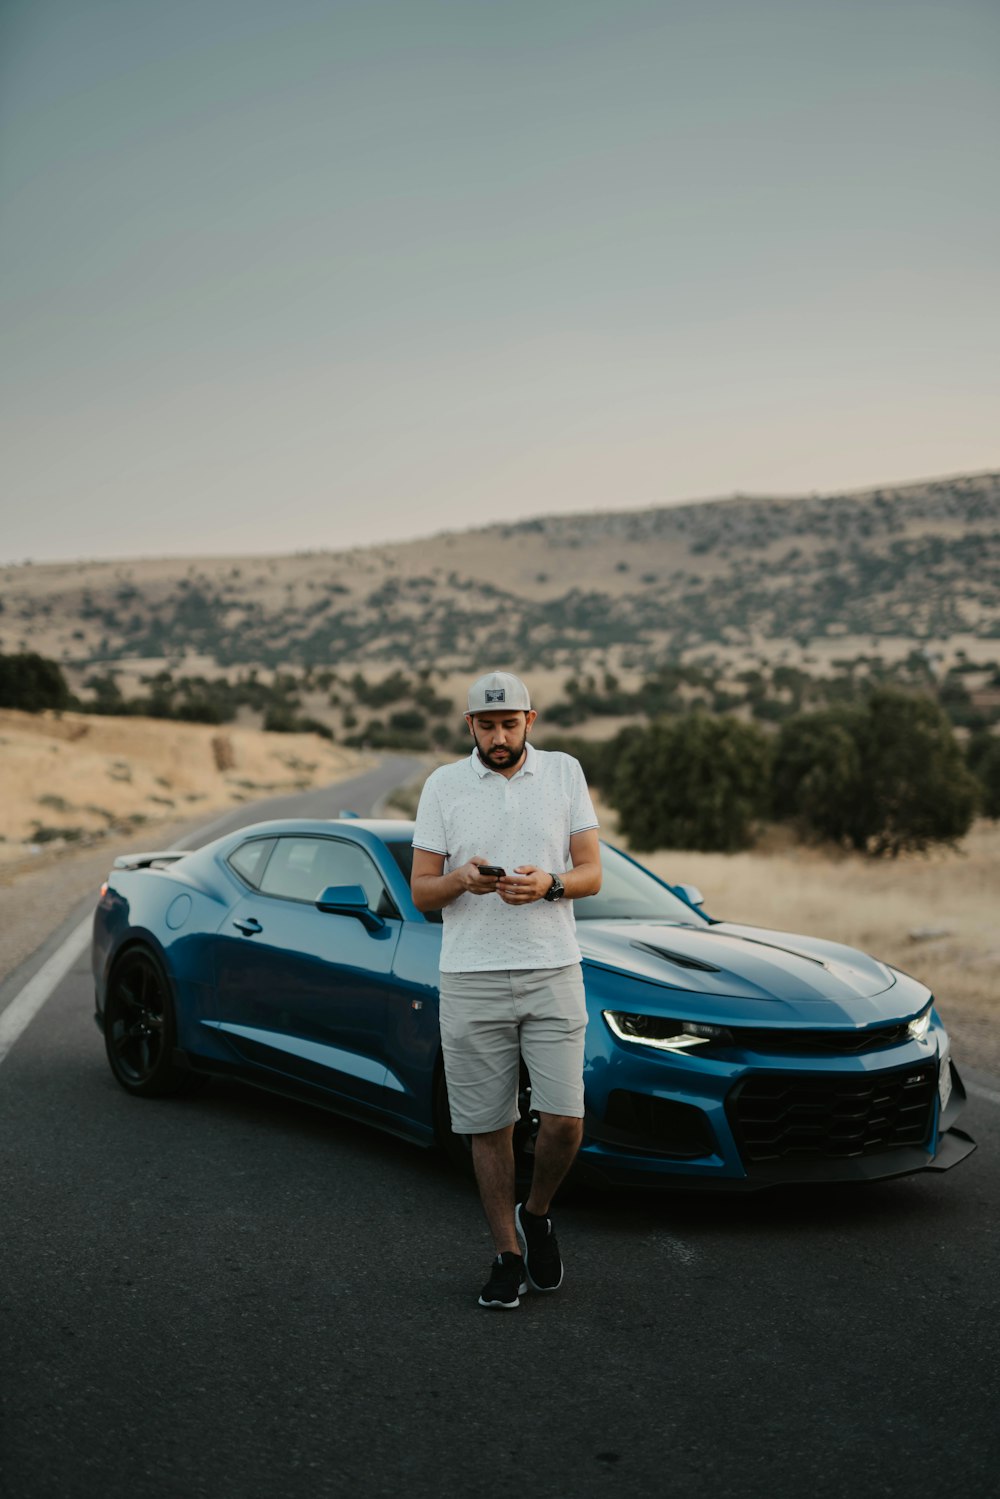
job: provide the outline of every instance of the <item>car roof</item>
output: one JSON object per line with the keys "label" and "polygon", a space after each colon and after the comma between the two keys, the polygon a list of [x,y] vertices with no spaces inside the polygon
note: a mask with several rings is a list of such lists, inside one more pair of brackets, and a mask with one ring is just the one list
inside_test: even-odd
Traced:
{"label": "car roof", "polygon": [[412,820],[369,818],[340,817],[331,819],[308,818],[291,818],[275,819],[248,824],[224,836],[227,842],[245,837],[275,836],[281,834],[309,833],[333,835],[358,831],[373,835],[385,841],[397,841],[411,838],[414,826]]}
{"label": "car roof", "polygon": [[336,819],[331,819],[330,823],[339,830],[345,827],[362,829],[372,833],[386,841],[410,840],[415,826],[413,819],[365,818],[341,815]]}

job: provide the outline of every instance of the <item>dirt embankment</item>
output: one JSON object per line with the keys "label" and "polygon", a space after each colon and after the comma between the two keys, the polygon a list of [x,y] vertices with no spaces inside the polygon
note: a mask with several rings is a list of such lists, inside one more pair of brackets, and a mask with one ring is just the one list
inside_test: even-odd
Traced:
{"label": "dirt embankment", "polygon": [[273,734],[251,729],[69,713],[33,715],[4,709],[0,713],[0,870],[32,864],[43,853],[170,823],[187,822],[240,803],[335,781],[370,762],[365,756],[310,734]]}
{"label": "dirt embankment", "polygon": [[114,856],[128,848],[183,846],[184,833],[238,803],[343,780],[371,762],[369,758],[309,734],[280,735],[245,729],[74,714],[36,716],[4,709],[0,713],[0,979],[29,957],[87,893],[96,894]]}

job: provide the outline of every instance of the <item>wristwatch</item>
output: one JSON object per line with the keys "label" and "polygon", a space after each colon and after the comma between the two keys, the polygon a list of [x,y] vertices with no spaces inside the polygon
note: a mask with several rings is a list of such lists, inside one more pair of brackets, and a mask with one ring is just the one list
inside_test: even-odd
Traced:
{"label": "wristwatch", "polygon": [[563,897],[565,892],[563,883],[558,875],[551,873],[552,885],[545,894],[543,898],[550,902],[558,900]]}

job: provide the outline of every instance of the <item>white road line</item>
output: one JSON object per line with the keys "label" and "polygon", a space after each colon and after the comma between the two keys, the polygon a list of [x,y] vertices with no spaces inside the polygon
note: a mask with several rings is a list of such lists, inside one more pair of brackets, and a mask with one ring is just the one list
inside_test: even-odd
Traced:
{"label": "white road line", "polygon": [[90,913],[47,960],[0,1015],[0,1062],[1,1064],[22,1033],[41,1009],[57,986],[73,966],[91,935],[93,918]]}
{"label": "white road line", "polygon": [[963,1079],[967,1093],[1000,1106],[1000,1092],[979,1085]]}

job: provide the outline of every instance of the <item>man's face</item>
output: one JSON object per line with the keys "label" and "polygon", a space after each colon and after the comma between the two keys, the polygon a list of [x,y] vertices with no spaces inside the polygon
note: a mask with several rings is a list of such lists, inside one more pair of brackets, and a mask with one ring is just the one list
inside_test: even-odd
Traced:
{"label": "man's face", "polygon": [[534,710],[529,712],[509,711],[467,714],[466,719],[475,740],[481,760],[492,769],[502,771],[517,765],[525,753],[526,738],[536,715]]}

